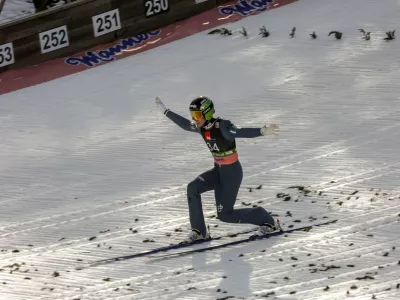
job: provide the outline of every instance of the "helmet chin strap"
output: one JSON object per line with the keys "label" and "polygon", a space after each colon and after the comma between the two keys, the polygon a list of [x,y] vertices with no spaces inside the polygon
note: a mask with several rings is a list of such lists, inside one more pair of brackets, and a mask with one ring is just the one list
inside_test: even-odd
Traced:
{"label": "helmet chin strap", "polygon": [[205,120],[205,122],[203,126],[202,125],[202,129],[204,127],[206,127],[215,121],[215,118],[214,117],[209,120]]}

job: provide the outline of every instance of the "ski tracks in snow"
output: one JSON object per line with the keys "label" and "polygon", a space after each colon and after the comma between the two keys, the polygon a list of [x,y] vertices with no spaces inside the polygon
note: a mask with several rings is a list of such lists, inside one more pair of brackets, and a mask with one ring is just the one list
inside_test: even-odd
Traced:
{"label": "ski tracks in snow", "polygon": [[[263,196],[265,187],[260,190],[253,189],[253,194],[243,191],[237,204],[254,205],[260,202],[279,216],[286,227],[295,219],[304,218],[304,206],[313,211],[340,218],[339,223],[329,228],[314,230],[301,236],[297,235],[267,249],[269,254],[247,251],[242,258],[247,265],[252,264],[251,280],[257,283],[252,290],[253,294],[266,295],[273,292],[277,295],[307,299],[323,286],[331,292],[339,288],[338,297],[342,294],[344,289],[354,296],[370,295],[371,291],[379,295],[383,290],[395,294],[396,280],[388,280],[396,271],[399,256],[392,250],[390,257],[380,264],[364,268],[363,260],[381,255],[384,249],[390,251],[391,247],[400,247],[398,239],[376,243],[372,237],[360,237],[359,233],[385,229],[394,231],[398,225],[399,194],[386,194],[377,188],[373,189],[367,187],[377,186],[377,179],[384,178],[386,184],[393,176],[394,188],[399,177],[399,162],[365,169],[323,181],[314,179],[315,184],[307,187],[311,192],[307,194],[291,189],[277,190],[291,195],[292,199],[286,202],[269,191]],[[123,299],[151,299],[162,293],[165,299],[179,298],[195,289],[208,291],[201,297],[215,299],[208,294],[219,294],[212,289],[220,283],[223,266],[219,272],[197,278],[197,272],[190,270],[193,263],[184,261],[181,267],[171,269],[168,264],[162,267],[163,271],[156,271],[143,275],[138,274],[132,277],[125,267],[113,266],[114,272],[109,272],[110,281],[96,277],[104,274],[105,268],[80,274],[72,267],[87,261],[96,260],[140,250],[179,240],[179,232],[175,234],[174,229],[184,227],[184,232],[189,226],[185,212],[185,185],[151,195],[154,199],[141,201],[146,195],[138,197],[134,200],[137,204],[126,203],[122,200],[116,203],[124,207],[115,208],[115,204],[100,205],[92,210],[77,211],[23,223],[3,226],[0,238],[4,242],[13,237],[25,236],[27,244],[32,235],[44,234],[54,239],[54,230],[70,224],[82,225],[89,219],[96,221],[112,219],[121,215],[130,216],[134,210],[140,221],[131,223],[137,234],[127,228],[115,228],[98,235],[90,241],[89,236],[73,239],[66,237],[65,241],[24,248],[16,245],[20,253],[2,253],[2,266],[11,265],[16,262],[33,262],[23,270],[19,269],[2,278],[11,285],[16,280],[28,283],[19,285],[18,289],[22,294],[32,288],[27,275],[34,269],[39,269],[33,278],[37,285],[42,285],[40,293],[49,293],[49,297],[41,296],[33,299],[50,299],[55,296],[59,299],[108,299],[112,297]],[[381,139],[398,136],[395,125],[367,133],[360,142],[346,146],[351,140],[346,139],[280,159],[280,161],[252,167],[248,177],[261,178],[265,173],[273,177],[277,174],[288,182],[298,182],[285,171],[301,164],[306,168],[308,163],[334,157],[349,150],[363,147],[368,144],[379,143]],[[314,272],[307,282],[296,280],[288,283],[286,277],[302,278],[310,270],[309,264],[321,265],[330,261],[340,264],[340,268],[326,271],[329,276],[321,276],[321,272]],[[172,206],[176,210],[170,218],[157,222],[151,217],[141,222],[140,209],[162,211]],[[372,285],[368,280],[361,281],[353,278],[362,277],[366,273],[373,273],[382,266],[387,274],[376,276]],[[304,257],[299,264],[293,261],[272,267],[270,261],[275,261],[280,254],[286,262],[288,257]],[[212,265],[221,265],[221,253],[216,253],[201,267],[204,271]],[[230,227],[208,219],[210,223],[221,227],[212,229],[213,234],[221,234]],[[212,204],[205,204],[205,215],[210,216],[216,212]],[[148,262],[133,262],[126,262],[138,268],[147,268]],[[180,282],[193,277],[186,283],[170,290],[170,282]],[[349,245],[356,240],[358,245],[345,250],[337,245]],[[352,267],[342,267],[344,261],[355,265],[359,262],[359,269]],[[145,237],[154,238],[157,243],[142,243]],[[266,269],[253,268],[263,262],[270,266]],[[52,272],[63,274],[55,279],[51,277]],[[79,284],[71,276],[91,285]],[[390,135],[379,135],[383,131],[392,131]],[[289,211],[293,216],[292,220],[284,214]],[[268,284],[269,288],[260,288],[261,283]],[[304,258],[306,252],[313,255]],[[173,233],[170,239],[164,236]],[[2,267],[6,272],[11,269]],[[110,244],[114,250],[108,249]],[[68,279],[61,280],[61,276]],[[269,242],[264,246],[268,248]]]}

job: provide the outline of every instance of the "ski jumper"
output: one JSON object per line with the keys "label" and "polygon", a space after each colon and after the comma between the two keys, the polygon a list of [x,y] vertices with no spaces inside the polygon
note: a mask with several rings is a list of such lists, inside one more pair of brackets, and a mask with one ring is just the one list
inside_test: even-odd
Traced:
{"label": "ski jumper", "polygon": [[200,175],[187,185],[187,197],[189,209],[190,222],[192,229],[197,229],[205,237],[207,230],[205,224],[201,200],[201,194],[208,191],[214,190],[218,218],[223,222],[234,223],[244,223],[258,225],[262,225],[266,223],[275,226],[274,220],[263,207],[234,209],[234,206],[243,176],[242,166],[239,161],[236,147],[235,138],[253,138],[261,136],[260,128],[237,128],[228,120],[211,118],[202,128],[197,128],[197,126],[189,120],[167,109],[164,114],[178,126],[187,131],[200,133],[209,149],[214,159],[214,167]]}

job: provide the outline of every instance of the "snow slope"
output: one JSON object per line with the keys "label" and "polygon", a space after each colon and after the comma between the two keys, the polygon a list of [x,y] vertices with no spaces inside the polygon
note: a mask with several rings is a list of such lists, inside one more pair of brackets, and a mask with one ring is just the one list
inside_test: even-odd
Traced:
{"label": "snow slope", "polygon": [[35,12],[35,8],[32,0],[6,0],[3,8],[0,14],[0,24],[3,23],[9,22],[16,19],[20,18],[25,17],[34,13]]}
{"label": "snow slope", "polygon": [[[4,6],[0,14],[0,24],[10,22],[14,20],[29,16],[35,13],[35,7],[32,0],[5,0]],[[52,9],[61,5],[63,5],[68,2],[65,0],[56,0],[58,1],[53,1],[51,5],[48,9]]]}
{"label": "snow slope", "polygon": [[[236,33],[231,37],[210,36],[204,32],[110,64],[37,86],[0,96],[1,143],[0,148],[0,291],[1,299],[263,299],[400,299],[399,185],[400,173],[399,131],[400,119],[399,89],[400,73],[397,63],[400,58],[397,40],[384,42],[385,31],[397,29],[400,1],[372,1],[368,0],[332,1],[304,0],[228,25]],[[245,175],[237,206],[262,205],[279,217],[284,227],[299,226],[327,219],[339,218],[336,224],[238,246],[167,260],[141,258],[80,270],[75,269],[96,260],[129,254],[179,241],[186,236],[189,227],[185,195],[187,182],[213,165],[209,153],[199,136],[182,131],[162,115],[154,105],[154,97],[160,95],[170,109],[188,117],[187,105],[192,98],[202,93],[215,101],[217,114],[242,126],[259,126],[265,123],[278,123],[281,127],[280,136],[238,140],[239,155]],[[248,228],[252,225],[226,224],[216,221],[212,192],[203,196],[204,211],[213,235],[222,235]],[[263,24],[270,30],[271,36],[265,40],[257,34]],[[372,32],[370,41],[362,40],[358,27]],[[344,32],[341,41],[326,35],[332,30]],[[251,35],[246,39],[237,32],[244,25]],[[293,40],[288,34],[294,25],[298,28]],[[290,201],[277,197],[278,193],[290,194]],[[311,40],[309,34],[315,30],[318,36],[317,40]],[[303,191],[290,186],[306,186]],[[247,189],[261,185],[262,189]]]}

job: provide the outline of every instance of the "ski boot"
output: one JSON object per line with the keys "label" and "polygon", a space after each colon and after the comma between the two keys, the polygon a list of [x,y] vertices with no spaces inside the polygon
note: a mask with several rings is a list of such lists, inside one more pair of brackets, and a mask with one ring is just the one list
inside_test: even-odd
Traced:
{"label": "ski boot", "polygon": [[279,220],[277,220],[275,226],[272,225],[268,223],[262,224],[254,235],[261,236],[277,231],[282,231]]}
{"label": "ski boot", "polygon": [[210,235],[208,230],[205,237],[201,234],[199,230],[195,229],[192,229],[192,230],[188,236],[182,243],[192,243],[201,241],[210,239]]}

